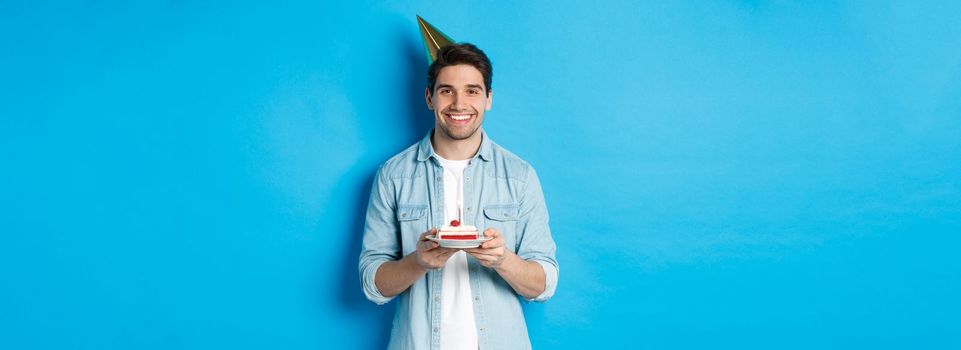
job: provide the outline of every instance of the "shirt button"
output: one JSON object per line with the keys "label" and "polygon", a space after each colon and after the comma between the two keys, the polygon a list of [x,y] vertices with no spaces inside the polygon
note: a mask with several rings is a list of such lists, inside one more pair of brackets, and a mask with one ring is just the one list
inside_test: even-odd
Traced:
{"label": "shirt button", "polygon": [[434,332],[438,332],[439,329],[436,327],[434,328],[433,329]]}
{"label": "shirt button", "polygon": [[439,302],[440,301],[440,297],[435,297],[434,300],[435,302]]}
{"label": "shirt button", "polygon": [[466,177],[466,181],[470,181],[472,179],[470,177]]}
{"label": "shirt button", "polygon": [[482,326],[479,330],[483,332],[484,330],[485,332],[485,328],[483,327]]}
{"label": "shirt button", "polygon": [[475,297],[474,299],[475,301],[479,301],[479,297]]}
{"label": "shirt button", "polygon": [[468,206],[467,211],[471,211],[471,209],[473,208],[469,207]]}

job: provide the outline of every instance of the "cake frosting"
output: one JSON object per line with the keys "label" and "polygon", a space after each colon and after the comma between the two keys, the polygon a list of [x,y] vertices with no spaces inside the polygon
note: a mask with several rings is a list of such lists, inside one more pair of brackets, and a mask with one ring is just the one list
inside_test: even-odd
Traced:
{"label": "cake frosting", "polygon": [[475,240],[479,238],[478,230],[475,226],[469,225],[463,225],[457,220],[452,220],[449,225],[443,225],[438,233],[438,239],[459,240]]}

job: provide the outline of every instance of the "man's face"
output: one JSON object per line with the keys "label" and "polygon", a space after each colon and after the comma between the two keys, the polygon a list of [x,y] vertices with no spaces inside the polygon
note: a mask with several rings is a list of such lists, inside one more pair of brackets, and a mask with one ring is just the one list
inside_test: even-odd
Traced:
{"label": "man's face", "polygon": [[486,89],[483,74],[471,65],[461,64],[442,68],[438,74],[435,82],[434,91],[426,90],[426,99],[428,106],[435,114],[435,129],[441,133],[434,133],[438,137],[443,137],[453,140],[462,140],[467,139],[474,135],[480,127],[483,121],[485,111],[491,108],[491,97]]}

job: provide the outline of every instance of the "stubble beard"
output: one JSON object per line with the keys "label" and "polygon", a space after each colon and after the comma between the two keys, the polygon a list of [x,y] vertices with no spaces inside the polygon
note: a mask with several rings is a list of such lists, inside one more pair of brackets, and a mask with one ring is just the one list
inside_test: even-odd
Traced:
{"label": "stubble beard", "polygon": [[475,135],[479,129],[479,125],[470,127],[466,132],[462,133],[457,133],[448,126],[441,123],[440,128],[448,139],[459,141],[468,139]]}

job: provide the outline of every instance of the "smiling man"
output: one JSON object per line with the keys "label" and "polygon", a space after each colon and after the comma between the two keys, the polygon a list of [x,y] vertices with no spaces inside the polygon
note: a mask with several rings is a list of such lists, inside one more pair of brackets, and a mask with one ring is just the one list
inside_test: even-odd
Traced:
{"label": "smiling man", "polygon": [[[492,67],[485,53],[472,44],[457,44],[441,48],[429,69],[425,100],[435,119],[434,128],[420,141],[386,161],[378,170],[371,190],[359,266],[364,291],[368,299],[381,305],[399,296],[388,349],[527,349],[531,347],[519,297],[531,301],[545,301],[553,295],[559,277],[554,244],[548,224],[548,214],[538,177],[529,164],[493,142],[481,128],[486,111],[490,110],[493,96],[491,88]],[[455,220],[481,228],[488,241],[475,248],[456,249],[442,247],[433,240],[438,228]]]}

